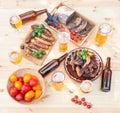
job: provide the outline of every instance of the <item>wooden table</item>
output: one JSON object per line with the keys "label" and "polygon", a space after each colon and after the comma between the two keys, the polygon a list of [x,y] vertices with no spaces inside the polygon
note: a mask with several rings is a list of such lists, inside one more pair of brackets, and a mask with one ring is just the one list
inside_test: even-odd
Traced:
{"label": "wooden table", "polygon": [[[29,30],[30,26],[35,23],[41,23],[44,19],[46,15],[39,16],[35,21],[31,21],[26,24],[22,26],[22,31],[18,32],[14,31],[9,24],[9,20],[10,16],[16,13],[19,14],[32,9],[38,9],[47,8],[50,12],[58,3],[58,1],[52,0],[48,1],[48,0],[41,1],[41,0],[32,1],[34,0],[15,0],[12,3],[11,0],[4,1],[0,0],[0,35],[1,33],[0,40],[0,96],[0,113],[19,113],[23,112],[32,113],[41,113],[39,112],[46,113],[60,112],[67,113],[65,112],[74,113],[79,113],[77,112],[84,113],[120,113],[120,59],[120,47],[119,43],[120,39],[120,12],[119,14],[120,8],[120,0],[96,0],[92,1],[88,0],[69,0],[71,1],[63,0],[62,1],[82,14],[97,23],[97,25],[101,23],[106,22],[112,25],[113,29],[113,33],[112,34],[103,47],[98,47],[94,45],[95,32],[93,33],[83,45],[83,46],[91,48],[97,51],[101,56],[105,64],[107,55],[112,58],[112,63],[111,67],[113,71],[112,80],[112,84],[111,91],[107,93],[101,91],[100,89],[101,77],[94,81],[94,89],[91,93],[87,94],[83,94],[79,89],[79,84],[73,81],[69,78],[65,72],[63,65],[55,71],[60,70],[64,72],[66,76],[65,87],[63,91],[56,91],[51,85],[47,85],[47,89],[46,91],[45,98],[38,102],[33,104],[26,105],[20,104],[11,99],[7,92],[6,85],[7,85],[7,81],[11,73],[20,68],[28,68],[26,67],[32,68],[38,70],[40,67],[23,58],[22,63],[18,66],[13,65],[9,60],[8,53],[13,49],[19,49],[19,46],[24,38],[26,34]],[[81,97],[85,96],[88,101],[92,102],[93,106],[92,109],[89,110],[84,107],[73,104],[70,100],[75,94],[79,95]],[[58,50],[58,42],[56,42],[50,53],[43,64],[44,65],[49,61],[62,55]],[[74,93],[69,93],[68,88],[69,83],[74,84],[75,89]],[[72,43],[70,41],[69,45],[68,52],[77,47]],[[50,76],[45,79],[49,81]]]}

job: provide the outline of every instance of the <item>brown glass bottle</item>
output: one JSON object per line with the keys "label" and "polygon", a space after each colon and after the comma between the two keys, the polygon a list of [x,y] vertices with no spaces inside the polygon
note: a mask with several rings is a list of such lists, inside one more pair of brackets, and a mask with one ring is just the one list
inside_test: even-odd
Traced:
{"label": "brown glass bottle", "polygon": [[59,66],[61,62],[65,59],[68,54],[67,53],[57,59],[54,59],[48,63],[40,69],[39,70],[38,72],[44,77],[53,70]]}
{"label": "brown glass bottle", "polygon": [[27,22],[29,19],[33,19],[39,15],[44,13],[47,12],[47,9],[44,9],[36,11],[32,10],[19,15],[20,19],[21,17],[22,23],[23,23]]}
{"label": "brown glass bottle", "polygon": [[102,91],[106,92],[110,91],[111,87],[111,83],[112,71],[110,68],[111,58],[109,57],[107,57],[107,61],[105,66],[105,70],[104,68],[102,75],[101,88]]}

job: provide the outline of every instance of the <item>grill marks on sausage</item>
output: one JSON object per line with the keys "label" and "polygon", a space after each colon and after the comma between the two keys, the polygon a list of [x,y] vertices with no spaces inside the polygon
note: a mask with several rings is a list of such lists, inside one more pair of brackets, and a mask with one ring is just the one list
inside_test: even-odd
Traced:
{"label": "grill marks on sausage", "polygon": [[[43,58],[41,57],[36,56],[32,53],[35,51],[33,49],[27,46],[28,47],[25,47],[24,51],[28,54],[35,57],[35,58],[39,59]],[[47,54],[46,53],[43,49],[43,55]]]}
{"label": "grill marks on sausage", "polygon": [[44,44],[48,46],[51,46],[52,44],[52,43],[45,40],[41,38],[35,37],[34,39],[38,42]]}
{"label": "grill marks on sausage", "polygon": [[40,42],[35,39],[33,39],[32,38],[31,43],[40,48],[44,49],[48,49],[49,47],[49,46],[44,44]]}
{"label": "grill marks on sausage", "polygon": [[25,40],[25,43],[28,43],[26,44],[30,43],[30,42],[32,38],[32,36],[33,30],[27,37]]}
{"label": "grill marks on sausage", "polygon": [[39,50],[43,50],[43,48],[41,48],[32,43],[31,42],[28,46],[28,47],[33,49],[37,51]]}

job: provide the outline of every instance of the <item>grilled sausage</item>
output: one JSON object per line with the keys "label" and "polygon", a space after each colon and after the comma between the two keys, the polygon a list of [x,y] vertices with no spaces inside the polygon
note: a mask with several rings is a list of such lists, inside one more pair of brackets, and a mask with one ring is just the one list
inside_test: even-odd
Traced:
{"label": "grilled sausage", "polygon": [[39,27],[39,25],[35,24],[36,25],[31,25],[31,27],[33,30]]}
{"label": "grilled sausage", "polygon": [[[31,48],[27,47],[26,46],[25,51],[26,53],[39,59],[41,59],[41,57],[36,56],[33,54],[33,50]],[[43,55],[47,54],[46,53],[46,52],[42,50],[43,51]]]}
{"label": "grilled sausage", "polygon": [[43,29],[43,34],[44,32],[47,36],[51,37],[52,35],[51,31],[46,28]]}
{"label": "grilled sausage", "polygon": [[49,46],[37,41],[38,40],[32,39],[31,42],[32,43],[38,47],[44,49],[48,49],[49,47]]}
{"label": "grilled sausage", "polygon": [[32,31],[25,40],[25,43],[28,43],[26,44],[30,43],[31,39],[32,39],[32,35],[33,31]]}
{"label": "grilled sausage", "polygon": [[27,47],[24,49],[27,54],[32,55],[34,55],[32,53],[33,51],[28,47]]}
{"label": "grilled sausage", "polygon": [[28,46],[29,49],[33,52],[34,51],[38,51],[42,50],[44,56],[46,54],[45,50],[42,49],[36,50]]}
{"label": "grilled sausage", "polygon": [[46,34],[42,33],[42,38],[48,41],[53,42],[54,40],[54,38],[52,37],[47,36]]}
{"label": "grilled sausage", "polygon": [[[50,30],[46,28],[44,28],[43,31],[43,33],[50,37],[52,36],[52,34]],[[38,28],[40,26],[38,25],[33,25],[30,27],[34,30]]]}
{"label": "grilled sausage", "polygon": [[27,46],[29,47],[36,50],[41,50],[41,48],[40,48],[34,44],[32,43],[31,43]]}
{"label": "grilled sausage", "polygon": [[53,44],[51,43],[46,41],[40,38],[36,37],[35,36],[35,40],[46,45],[51,46]]}

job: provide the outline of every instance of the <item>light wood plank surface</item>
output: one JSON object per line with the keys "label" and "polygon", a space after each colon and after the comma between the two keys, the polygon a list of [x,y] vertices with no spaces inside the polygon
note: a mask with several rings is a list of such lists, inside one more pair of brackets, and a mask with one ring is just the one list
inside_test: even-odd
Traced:
{"label": "light wood plank surface", "polygon": [[[19,113],[23,112],[32,113],[52,113],[57,112],[62,113],[60,112],[67,113],[65,112],[74,113],[79,113],[77,112],[84,113],[120,113],[120,59],[120,21],[120,0],[63,0],[21,0],[0,0],[0,113]],[[93,21],[98,25],[101,23],[106,22],[113,26],[113,33],[108,39],[106,43],[103,47],[98,47],[94,45],[95,34],[96,32],[93,33],[83,45],[83,46],[92,48],[98,52],[101,56],[105,65],[106,57],[109,56],[112,58],[112,62],[111,67],[113,71],[112,80],[112,87],[111,91],[107,93],[101,92],[100,87],[101,77],[94,81],[94,89],[91,93],[87,94],[83,94],[79,89],[79,84],[71,80],[66,74],[62,63],[61,65],[62,66],[55,71],[60,70],[64,72],[66,76],[65,87],[63,91],[57,91],[50,85],[47,86],[47,90],[45,95],[48,97],[43,100],[33,104],[27,105],[23,105],[18,103],[11,99],[7,92],[6,85],[7,85],[7,81],[11,73],[15,71],[20,68],[32,68],[38,70],[40,67],[23,58],[22,63],[18,66],[13,65],[9,60],[8,53],[13,49],[19,49],[19,46],[24,38],[28,32],[31,25],[35,23],[41,23],[45,19],[46,15],[44,14],[38,17],[35,21],[31,21],[26,24],[22,26],[22,32],[17,32],[13,29],[11,27],[9,23],[9,19],[11,15],[15,14],[19,14],[32,9],[36,10],[46,8],[50,11],[60,2],[62,2],[76,10],[85,16]],[[82,106],[75,105],[70,101],[71,97],[77,93],[80,97],[86,97],[88,101],[92,102],[93,108],[89,110]],[[58,42],[56,42],[50,53],[44,62],[43,65],[54,58],[57,58],[63,54],[59,52],[58,47]],[[75,91],[73,94],[69,93],[67,86],[69,82],[75,84]],[[68,52],[77,47],[73,43],[69,42]],[[45,80],[51,79],[49,75]]]}

